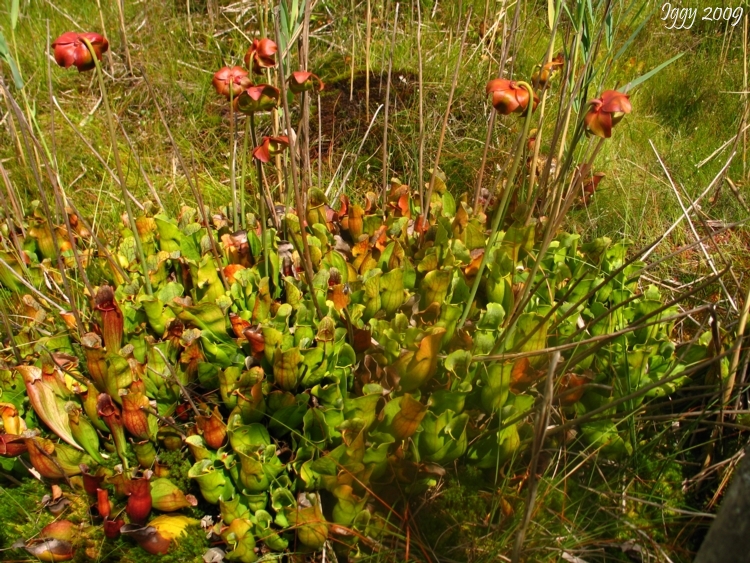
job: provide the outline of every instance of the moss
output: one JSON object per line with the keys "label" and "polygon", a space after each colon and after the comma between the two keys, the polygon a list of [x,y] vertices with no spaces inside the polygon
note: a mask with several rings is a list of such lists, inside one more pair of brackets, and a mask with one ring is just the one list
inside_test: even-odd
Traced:
{"label": "moss", "polygon": [[[86,547],[99,552],[98,562],[103,563],[143,563],[155,561],[162,563],[202,563],[202,556],[209,547],[203,530],[197,526],[188,527],[185,535],[171,545],[170,553],[160,556],[150,555],[129,539],[121,538],[113,542],[105,539],[100,526],[87,527],[82,540],[75,545],[74,563],[82,563],[91,560],[86,551]],[[28,539],[38,534],[43,527],[56,519],[48,510],[42,508],[40,503],[43,496],[49,492],[44,484],[34,479],[25,479],[19,487],[0,487],[0,512],[3,524],[0,528],[0,549],[8,549],[15,541]],[[75,522],[87,521],[86,504],[78,498],[70,497],[73,502],[63,517]],[[5,553],[10,559],[27,560],[29,555],[22,549]],[[180,468],[179,452],[175,453],[172,467]],[[181,479],[177,471],[174,480],[184,487],[186,475]],[[197,517],[194,510],[191,517]]]}
{"label": "moss", "polygon": [[491,493],[492,486],[479,469],[469,466],[459,468],[459,474],[449,474],[440,493],[417,514],[418,526],[426,542],[433,550],[462,545],[472,545],[477,547],[487,539],[493,543],[497,538],[485,538],[488,526],[482,525],[490,515],[500,511],[497,497]]}
{"label": "moss", "polygon": [[45,485],[35,479],[23,480],[21,485],[16,487],[0,487],[0,513],[2,517],[3,524],[0,528],[0,549],[8,547],[20,539],[24,540],[35,535],[45,526],[55,519],[47,510],[41,510],[40,502],[43,496],[48,493]]}
{"label": "moss", "polygon": [[186,457],[186,452],[179,450],[173,451],[163,450],[159,452],[158,457],[161,464],[169,468],[169,479],[181,490],[186,493],[190,490],[193,483],[188,476],[188,472],[191,466],[191,462]]}

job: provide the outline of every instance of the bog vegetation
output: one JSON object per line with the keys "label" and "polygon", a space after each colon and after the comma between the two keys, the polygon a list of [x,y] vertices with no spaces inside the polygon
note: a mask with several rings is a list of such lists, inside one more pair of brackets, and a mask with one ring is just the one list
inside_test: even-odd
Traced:
{"label": "bog vegetation", "polygon": [[[658,56],[645,67],[633,57],[655,15],[648,2],[413,2],[267,1],[92,4],[9,0],[0,9],[0,87],[3,103],[0,158],[0,315],[3,344],[0,359],[0,546],[3,561],[252,561],[277,559],[467,561],[690,561],[708,525],[747,438],[747,355],[741,347],[750,301],[732,244],[743,240],[746,107],[711,118],[728,124],[690,181],[706,185],[678,186],[656,143],[645,144],[647,99],[674,73],[682,53]],[[615,158],[633,154],[627,143],[647,148],[679,207],[667,225],[642,205],[634,221],[630,195],[616,202],[617,224],[605,227],[602,183],[621,181]],[[738,65],[731,33],[742,34],[739,28],[724,23],[721,64]],[[723,215],[711,219],[699,205],[709,192]]]}

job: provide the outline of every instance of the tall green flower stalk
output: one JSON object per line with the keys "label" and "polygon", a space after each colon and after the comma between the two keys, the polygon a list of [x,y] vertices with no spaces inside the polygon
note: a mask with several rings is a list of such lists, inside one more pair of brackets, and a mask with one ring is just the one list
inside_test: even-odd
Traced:
{"label": "tall green flower stalk", "polygon": [[234,230],[237,230],[239,225],[237,189],[236,182],[236,154],[235,123],[234,102],[233,89],[229,87],[229,103],[230,133],[230,183],[232,198],[232,213]]}
{"label": "tall green flower stalk", "polygon": [[[247,229],[246,210],[245,196],[246,197],[245,181],[247,169],[247,155],[249,148],[250,126],[251,119],[246,118],[245,125],[245,130],[243,140],[243,145],[241,166],[240,181],[239,203],[240,209],[240,225],[243,230]],[[253,143],[255,146],[255,140],[253,137]]]}
{"label": "tall green flower stalk", "polygon": [[[264,257],[265,273],[269,276],[269,255],[266,248],[267,240],[266,233],[267,223],[266,212],[263,193],[263,177],[261,159],[255,159],[256,167],[256,171],[258,187],[258,202],[261,218],[261,226],[262,248]],[[249,113],[249,127],[252,138],[253,147],[258,147],[254,113]],[[243,161],[245,157],[243,154]]]}
{"label": "tall green flower stalk", "polygon": [[[305,218],[304,207],[299,185],[298,169],[296,159],[296,153],[294,137],[291,133],[292,131],[291,116],[289,112],[289,106],[286,93],[286,85],[284,80],[280,80],[281,92],[280,92],[283,105],[287,129],[289,133],[290,162],[296,209],[300,224],[300,232],[303,248],[302,260],[306,278],[306,283],[310,291],[318,319],[322,319],[323,315],[317,300],[313,286],[313,268],[309,245],[307,238],[307,233],[305,227]],[[279,32],[278,12],[276,15],[276,33],[277,45],[280,41]]]}
{"label": "tall green flower stalk", "polygon": [[144,286],[148,295],[153,295],[147,264],[140,235],[137,226],[130,199],[130,195],[127,189],[118,148],[113,117],[109,102],[100,61],[96,51],[88,38],[82,36],[81,39],[88,49],[93,59],[102,97],[102,101],[107,119],[107,125],[117,172],[130,228],[133,234],[138,258],[144,278]]}
{"label": "tall green flower stalk", "polygon": [[[534,93],[531,85],[525,82],[517,82],[516,86],[525,89],[528,93],[527,106],[525,110],[525,118],[524,125],[510,169],[507,176],[507,183],[501,200],[497,206],[491,226],[490,236],[478,270],[471,288],[470,294],[461,317],[458,323],[458,327],[462,327],[466,320],[472,307],[484,271],[486,267],[489,255],[496,242],[498,230],[506,214],[510,196],[513,191],[513,183],[519,164],[524,153],[524,145],[529,133],[534,100]],[[502,185],[502,175],[498,179],[498,185]]]}

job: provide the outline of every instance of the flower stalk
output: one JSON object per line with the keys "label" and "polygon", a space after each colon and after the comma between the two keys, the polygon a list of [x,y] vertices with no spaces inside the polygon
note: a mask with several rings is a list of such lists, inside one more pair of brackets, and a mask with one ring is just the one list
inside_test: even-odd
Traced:
{"label": "flower stalk", "polygon": [[[286,94],[286,87],[285,82],[281,79],[281,98],[283,102],[284,112],[287,128],[289,135],[290,161],[297,214],[300,222],[300,234],[302,239],[303,249],[303,262],[307,285],[311,292],[313,304],[319,319],[323,318],[313,287],[313,275],[312,260],[304,224],[305,218],[304,208],[300,191],[297,165],[296,160],[296,150],[294,138],[292,131],[291,116],[289,110],[289,106]],[[277,44],[280,43],[278,19],[278,13],[275,14],[276,24]]]}
{"label": "flower stalk", "polygon": [[[261,160],[254,158],[256,166],[256,173],[258,185],[258,195],[257,193],[258,204],[261,216],[261,246],[264,258],[265,275],[269,276],[269,258],[266,246],[266,223],[267,223],[265,206],[263,194],[263,174]],[[254,117],[254,112],[249,114],[249,123],[253,146],[258,148],[256,129]]]}
{"label": "flower stalk", "polygon": [[251,125],[249,118],[246,118],[245,125],[245,130],[243,140],[243,146],[241,167],[240,180],[240,195],[239,193],[240,201],[240,225],[243,230],[246,230],[247,226],[245,194],[246,190],[245,183],[247,168],[247,156],[249,148],[250,132]]}
{"label": "flower stalk", "polygon": [[[527,101],[529,105],[525,115],[524,127],[514,157],[512,164],[507,176],[507,183],[501,200],[496,208],[491,227],[490,235],[478,270],[475,276],[466,305],[457,326],[462,328],[472,307],[491,250],[494,246],[500,226],[505,216],[510,196],[513,190],[513,182],[522,156],[524,152],[525,141],[528,136],[530,128],[534,95],[531,85],[525,82],[518,82],[517,85],[527,90],[529,97]],[[502,186],[502,175],[498,179],[498,186]]]}
{"label": "flower stalk", "polygon": [[236,231],[239,227],[238,202],[237,193],[235,164],[236,158],[235,119],[234,108],[234,88],[229,88],[229,108],[230,130],[230,184],[232,196],[232,208],[233,226]]}
{"label": "flower stalk", "polygon": [[90,51],[93,59],[102,97],[102,101],[107,119],[107,124],[115,163],[130,228],[133,234],[138,258],[144,278],[144,285],[147,295],[153,295],[153,291],[140,235],[137,227],[130,200],[130,195],[127,189],[118,148],[112,111],[109,102],[100,61],[94,46],[86,37],[80,37]]}

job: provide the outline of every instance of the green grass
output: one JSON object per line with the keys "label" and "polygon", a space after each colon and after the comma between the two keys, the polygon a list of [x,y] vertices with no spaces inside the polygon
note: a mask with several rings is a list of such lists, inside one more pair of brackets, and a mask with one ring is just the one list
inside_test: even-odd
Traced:
{"label": "green grass", "polygon": [[[627,236],[642,242],[654,238],[682,213],[648,142],[652,140],[676,181],[692,198],[702,191],[726,161],[727,150],[699,170],[695,165],[735,133],[742,115],[742,97],[732,92],[742,91],[742,55],[739,28],[728,42],[718,22],[700,22],[690,31],[670,31],[654,16],[615,66],[604,88],[614,88],[650,70],[676,54],[686,52],[682,58],[632,92],[634,109],[602,152],[595,166],[608,175],[589,209],[575,214],[574,221],[593,234]],[[133,63],[144,68],[154,83],[176,139],[190,162],[193,158],[208,205],[217,206],[228,201],[228,145],[225,111],[209,85],[212,72],[223,64],[240,63],[247,41],[222,17],[215,38],[204,14],[193,13],[193,37],[187,34],[184,5],[169,3],[128,4],[127,20]],[[474,14],[441,164],[451,189],[459,193],[472,188],[479,168],[489,108],[483,86],[498,68],[476,33],[484,2],[474,2]],[[172,212],[192,200],[142,81],[123,76],[116,16],[111,7],[104,12],[118,79],[111,87],[112,102],[140,156],[143,167]],[[458,45],[455,14],[441,6],[433,21],[427,4],[424,12],[426,168],[431,164]],[[50,118],[45,79],[44,37],[47,18],[52,38],[72,25],[45,2],[34,2],[23,8],[16,35],[19,65],[27,82],[26,94],[41,130],[48,135]],[[77,201],[107,227],[117,221],[119,207],[111,180],[59,117],[55,115],[57,135],[65,140],[65,150],[58,150],[57,158],[63,186],[73,182]],[[350,33],[357,34],[355,64],[362,70],[364,29],[361,6],[353,20],[348,13],[332,21],[322,5],[315,12],[326,29],[312,35],[313,67],[326,82],[349,80]],[[101,110],[89,116],[98,98],[93,82],[52,66],[52,86],[60,104],[72,120],[112,166]],[[417,124],[415,87],[404,106],[397,106],[391,116],[391,171],[409,184],[416,185]],[[529,77],[534,63],[542,59],[547,41],[542,6],[537,6],[526,15],[520,58],[514,64],[513,78]],[[401,21],[394,57],[394,70],[417,80],[416,41],[410,11],[402,6]],[[373,131],[361,159],[369,161],[357,169],[359,181],[377,188],[382,167],[379,149],[383,129]],[[372,65],[379,89],[385,78],[384,44],[392,22],[376,17],[373,26]],[[86,29],[100,29],[95,3],[58,2],[57,7]],[[723,188],[721,197],[710,209],[711,218],[729,222],[743,218],[743,211],[730,191]],[[349,137],[335,139],[334,151],[323,172],[334,171],[344,150],[355,151],[364,123],[348,123]],[[513,131],[518,131],[519,121],[506,117],[497,127],[496,148],[490,155],[491,165],[502,161]],[[129,185],[138,196],[150,197],[132,156],[126,162]],[[738,153],[728,174],[738,185],[743,185],[743,156]],[[4,135],[3,157],[13,172],[13,142]],[[17,188],[30,200],[35,192],[29,176]],[[621,44],[635,26],[623,26],[618,37]],[[0,11],[0,28],[10,37],[6,16]],[[676,243],[690,237],[678,228]],[[245,30],[248,36],[255,31],[251,21]],[[362,103],[362,91],[354,95]],[[491,186],[491,173],[484,180]]]}

